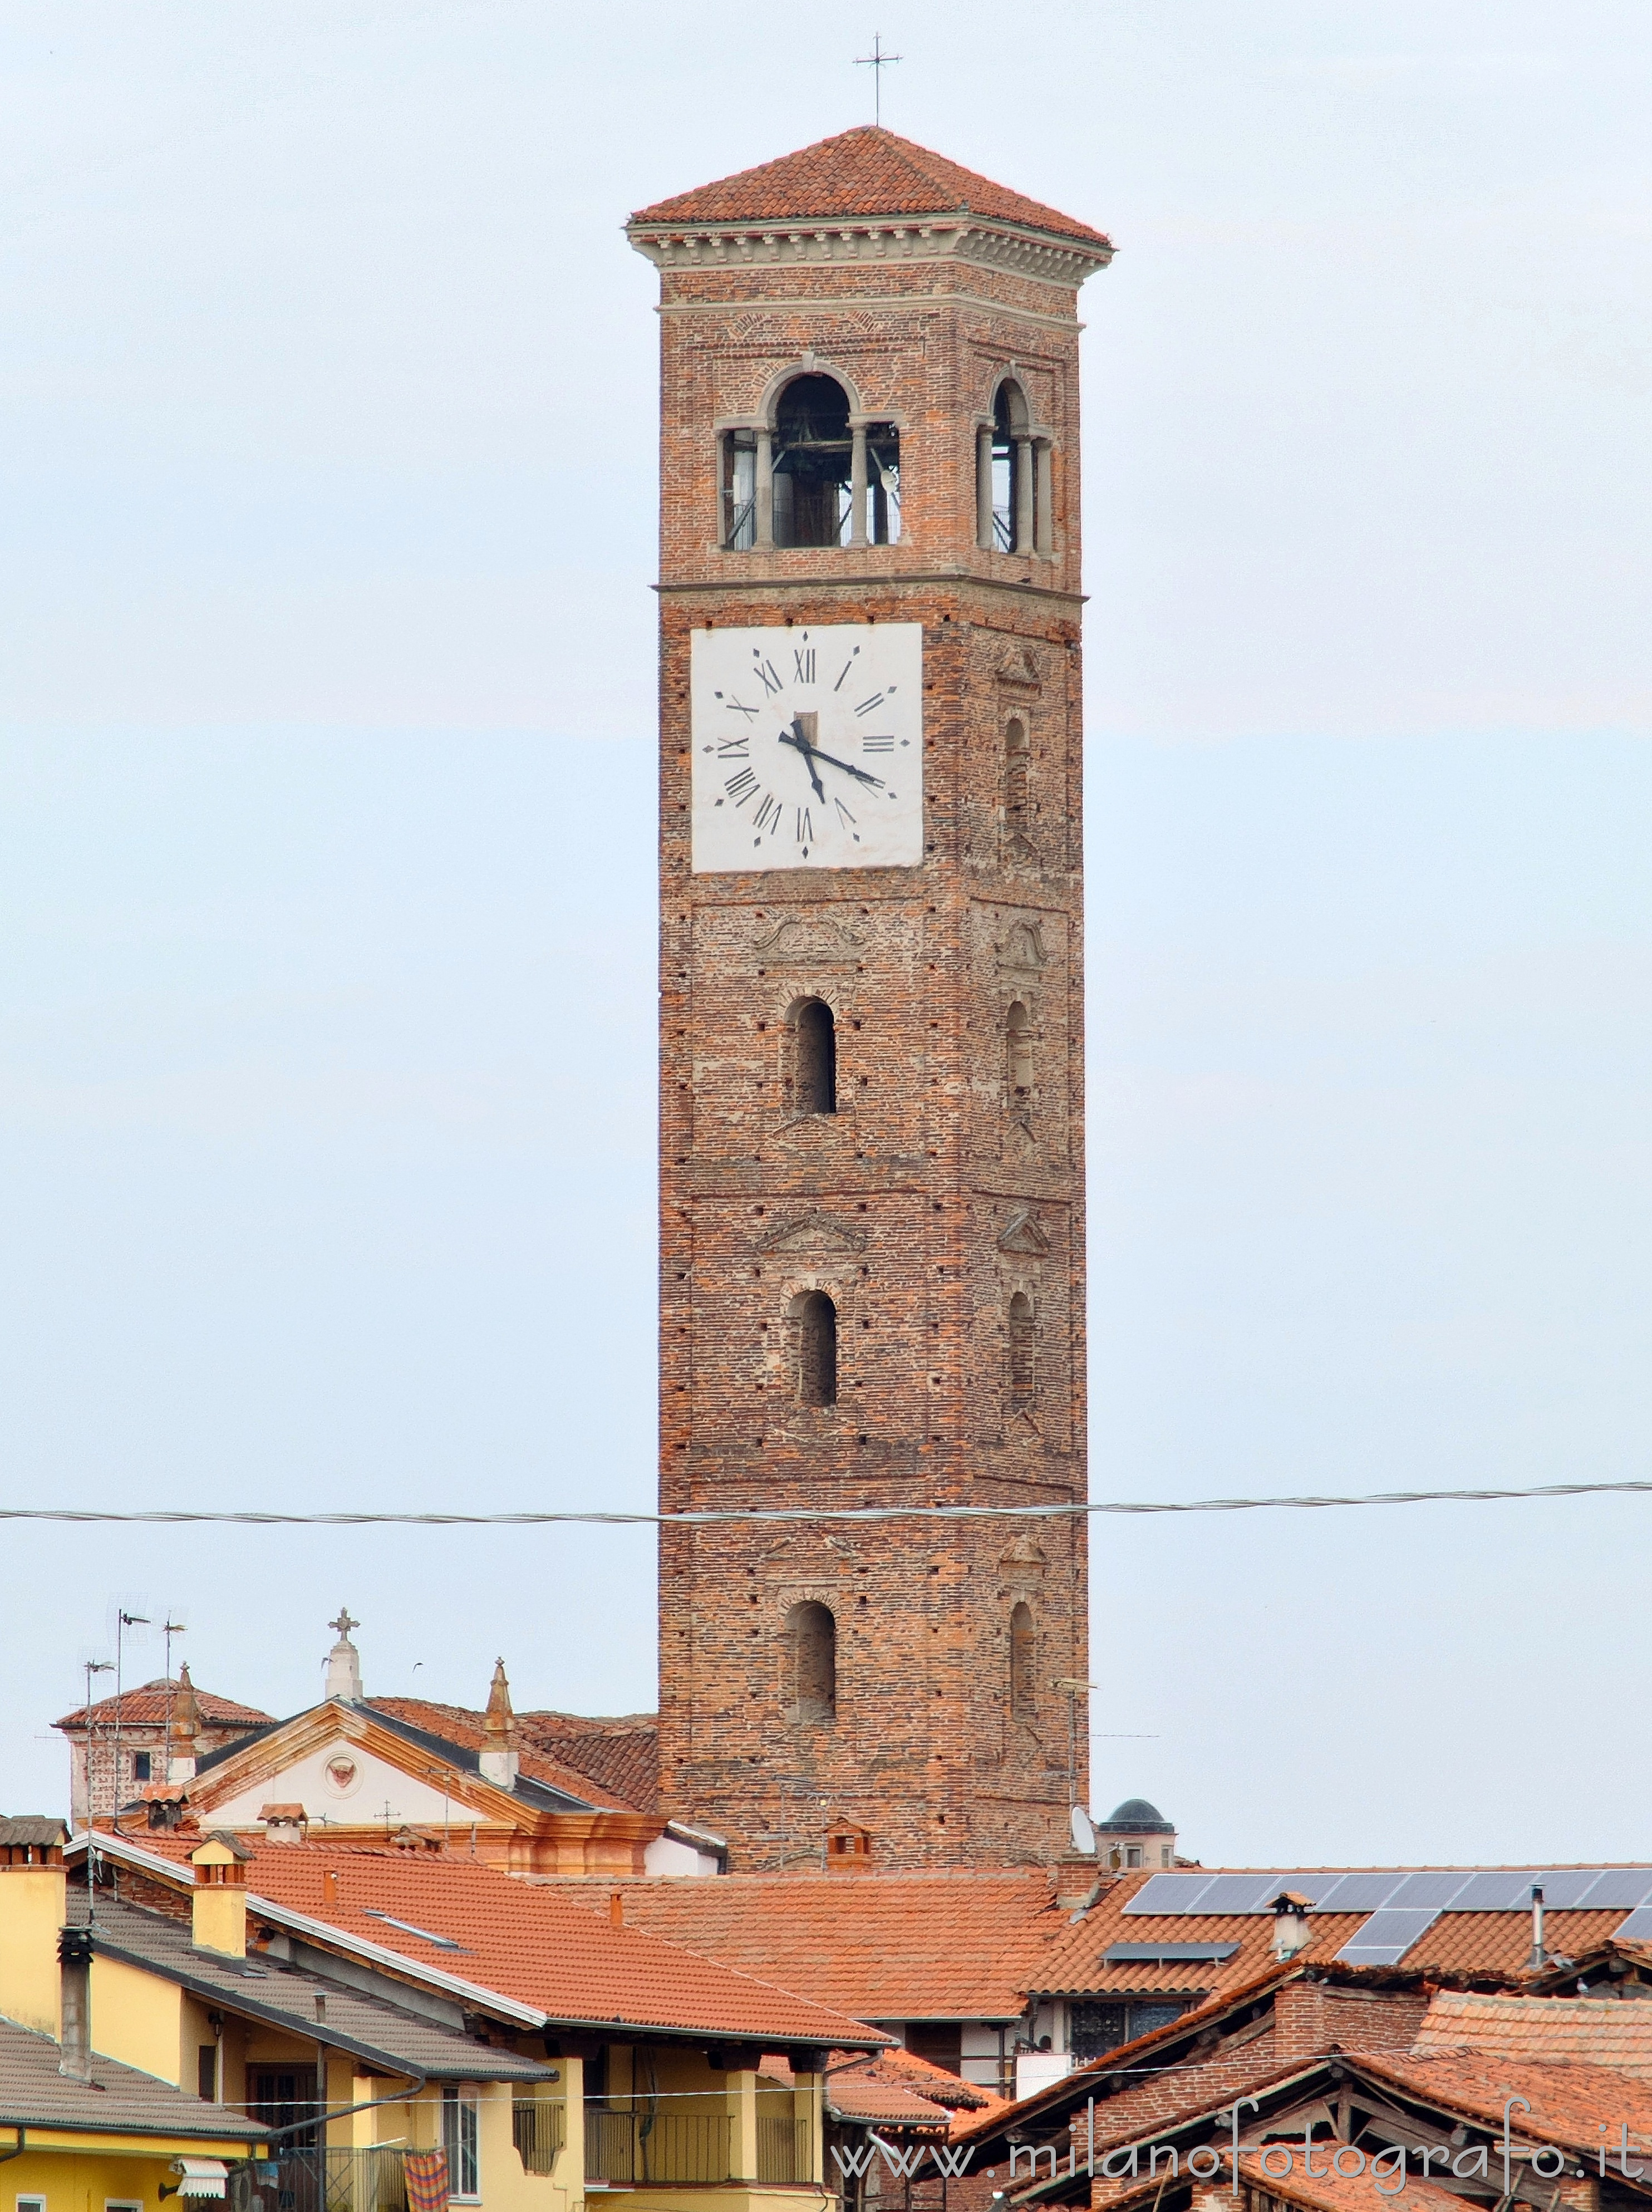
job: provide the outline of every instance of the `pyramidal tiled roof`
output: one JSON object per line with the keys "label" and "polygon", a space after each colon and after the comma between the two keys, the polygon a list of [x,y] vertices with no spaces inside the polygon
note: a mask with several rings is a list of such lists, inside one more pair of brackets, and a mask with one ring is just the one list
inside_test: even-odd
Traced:
{"label": "pyramidal tiled roof", "polygon": [[920,217],[963,213],[1049,234],[1108,252],[1110,242],[1098,231],[880,127],[862,125],[750,169],[657,203],[631,216],[635,225],[805,221],[865,217]]}

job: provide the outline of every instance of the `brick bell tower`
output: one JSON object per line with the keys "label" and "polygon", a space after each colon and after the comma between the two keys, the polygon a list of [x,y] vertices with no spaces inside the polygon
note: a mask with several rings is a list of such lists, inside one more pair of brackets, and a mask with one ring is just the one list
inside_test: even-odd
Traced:
{"label": "brick bell tower", "polygon": [[[640,212],[628,235],[661,271],[661,1509],[1062,1504],[1085,1495],[1078,289],[1111,254],[1101,234],[879,129],[860,129]],[[662,1806],[728,1835],[734,1868],[991,1865],[1057,1853],[1088,1783],[1082,1683],[1087,1671],[1085,1529],[1078,1519],[726,1524],[665,1532],[659,1567]]]}

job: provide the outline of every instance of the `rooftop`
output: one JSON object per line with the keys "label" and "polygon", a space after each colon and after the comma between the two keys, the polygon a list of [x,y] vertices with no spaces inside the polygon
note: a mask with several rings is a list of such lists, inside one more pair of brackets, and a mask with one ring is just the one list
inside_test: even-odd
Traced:
{"label": "rooftop", "polygon": [[61,2050],[56,2040],[0,2019],[0,2124],[10,2129],[54,2129],[250,2142],[260,2139],[259,2125],[216,2104],[205,2102],[118,2062],[99,2056],[92,2058],[90,2083],[70,2080],[60,2074]]}
{"label": "rooftop", "polygon": [[963,215],[1111,252],[1109,240],[1097,230],[877,125],[860,126],[750,169],[657,203],[632,215],[631,224],[641,227]]}
{"label": "rooftop", "polygon": [[[556,2023],[633,2033],[761,2041],[767,2050],[801,2045],[850,2049],[878,2048],[886,2039],[857,2018],[694,1953],[641,1928],[611,1923],[606,1885],[586,1884],[580,1904],[477,1860],[309,1842],[271,1844],[247,1835],[253,1853],[246,1875],[250,1926],[256,1928],[266,1904],[270,1921],[321,1942],[333,1930],[357,1952],[369,1946],[381,1961],[404,1961],[410,1971],[495,1996]],[[189,1879],[188,1856],[199,1837],[173,1832],[123,1843],[131,1863],[164,1866],[181,1883]]]}
{"label": "rooftop", "polygon": [[[82,1730],[90,1726],[112,1728],[118,1711],[123,1726],[164,1725],[171,1716],[181,1686],[177,1681],[163,1676],[73,1711],[52,1724],[59,1731]],[[249,1729],[271,1725],[273,1716],[196,1686],[193,1693],[200,1723],[210,1728],[230,1726]]]}

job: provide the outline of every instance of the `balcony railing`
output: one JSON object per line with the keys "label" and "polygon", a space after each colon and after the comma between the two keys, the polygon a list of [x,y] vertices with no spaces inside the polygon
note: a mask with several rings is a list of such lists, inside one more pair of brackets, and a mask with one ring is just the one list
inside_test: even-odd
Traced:
{"label": "balcony railing", "polygon": [[647,2112],[603,2110],[586,2106],[585,2179],[626,2184],[724,2182],[734,2178],[734,2122],[731,2114],[657,2114],[650,2124]]}
{"label": "balcony railing", "polygon": [[231,2166],[228,2191],[230,2212],[407,2212],[403,2149],[399,2148],[338,2149],[314,2148],[285,2152],[274,2159],[246,2160]]}
{"label": "balcony railing", "polygon": [[559,2100],[518,2098],[513,2103],[513,2140],[525,2172],[541,2176],[551,2175],[556,2160],[567,2141],[567,2114],[565,2104]]}
{"label": "balcony railing", "polygon": [[812,2152],[813,2130],[809,2120],[789,2114],[760,2116],[757,2120],[757,2181],[765,2184],[801,2184],[815,2182]]}

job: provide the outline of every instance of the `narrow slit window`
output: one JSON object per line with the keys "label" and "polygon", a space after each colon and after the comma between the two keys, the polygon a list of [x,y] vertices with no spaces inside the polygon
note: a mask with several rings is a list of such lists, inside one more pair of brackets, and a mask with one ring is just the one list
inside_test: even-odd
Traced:
{"label": "narrow slit window", "polygon": [[1029,473],[1034,465],[1027,432],[1030,419],[1023,393],[1012,380],[1005,380],[995,395],[991,445],[992,500],[992,544],[996,550],[1012,553],[1029,550],[1033,541],[1029,509],[1033,487]]}
{"label": "narrow slit window", "polygon": [[1012,1607],[1009,1626],[1009,1698],[1011,1720],[1023,1722],[1031,1719],[1036,1701],[1036,1653],[1034,1624],[1031,1611],[1026,1601],[1019,1601]]}
{"label": "narrow slit window", "polygon": [[750,550],[756,544],[756,441],[754,431],[726,432],[722,441],[722,544],[728,550]]}
{"label": "narrow slit window", "polygon": [[835,1406],[837,1397],[838,1315],[833,1301],[824,1291],[803,1292],[794,1303],[793,1314],[798,1331],[799,1395],[801,1404],[819,1407]]}
{"label": "narrow slit window", "polygon": [[800,1115],[829,1115],[836,1113],[835,1050],[835,1019],[830,1006],[819,999],[802,1000],[794,1014],[796,1112]]}
{"label": "narrow slit window", "polygon": [[1024,1102],[1032,1096],[1035,1073],[1034,1033],[1030,1012],[1024,1003],[1017,1000],[1010,1007],[1005,1024],[1007,1083],[1011,1103]]}
{"label": "narrow slit window", "polygon": [[795,1723],[830,1723],[835,1717],[836,1689],[835,1620],[829,1607],[813,1600],[795,1604],[786,1616],[787,1719]]}
{"label": "narrow slit window", "polygon": [[1005,815],[1011,826],[1019,827],[1024,823],[1029,804],[1030,750],[1027,726],[1022,717],[1011,717],[1005,726],[1004,781]]}
{"label": "narrow slit window", "polygon": [[865,526],[867,542],[873,544],[895,544],[901,538],[901,480],[899,432],[893,423],[871,424],[866,432],[866,465],[868,507]]}
{"label": "narrow slit window", "polygon": [[1011,1403],[1013,1409],[1020,1412],[1030,1407],[1035,1395],[1036,1374],[1035,1314],[1031,1299],[1024,1292],[1017,1292],[1011,1298],[1008,1316],[1008,1366]]}

